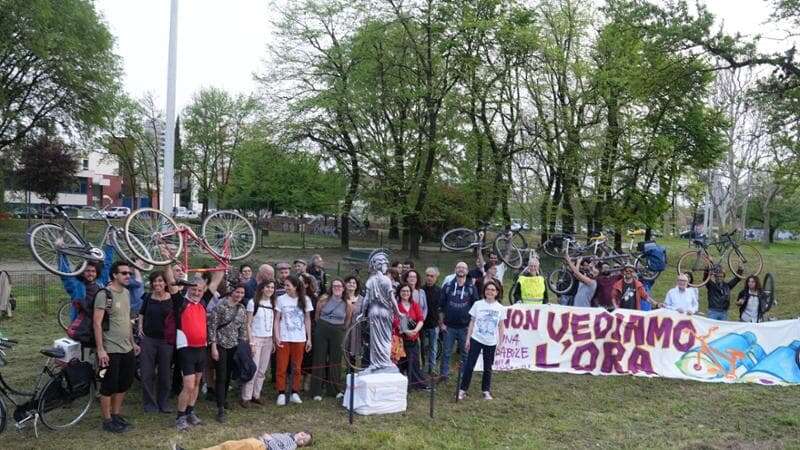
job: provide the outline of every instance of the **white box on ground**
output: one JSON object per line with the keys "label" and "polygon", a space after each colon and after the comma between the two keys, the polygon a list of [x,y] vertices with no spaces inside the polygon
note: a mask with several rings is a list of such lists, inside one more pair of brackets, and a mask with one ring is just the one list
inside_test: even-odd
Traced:
{"label": "white box on ground", "polygon": [[[406,411],[407,406],[407,397],[408,381],[406,377],[399,373],[379,373],[375,374],[355,375],[354,406],[354,412],[363,415],[386,414]],[[351,378],[348,373],[347,380],[347,387],[343,401],[343,406],[349,409],[350,403]]]}
{"label": "white box on ground", "polygon": [[69,362],[73,359],[81,359],[81,347],[80,343],[69,338],[64,338],[56,339],[53,343],[53,347],[60,348],[64,351],[65,354],[64,358],[57,359],[65,363]]}

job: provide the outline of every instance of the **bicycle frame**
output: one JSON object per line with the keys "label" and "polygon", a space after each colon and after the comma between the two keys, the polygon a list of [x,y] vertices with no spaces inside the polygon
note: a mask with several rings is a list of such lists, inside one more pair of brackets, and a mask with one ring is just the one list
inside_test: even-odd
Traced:
{"label": "bicycle frame", "polygon": [[[30,400],[36,399],[44,385],[42,381],[46,375],[49,379],[54,378],[57,374],[50,368],[53,358],[49,358],[42,368],[39,374],[35,385],[32,392],[24,392],[16,390],[7,383],[0,372],[0,395],[8,399],[14,406],[15,410],[26,402],[17,403],[13,396],[21,397]],[[38,413],[28,414],[21,420],[17,422],[15,418],[15,427],[19,430],[26,426],[27,422],[33,419],[36,421],[38,420]],[[10,417],[14,418],[14,412],[11,412]]]}
{"label": "bicycle frame", "polygon": [[[190,226],[182,224],[178,224],[177,232],[171,233],[165,233],[164,238],[178,234],[184,243],[183,249],[178,263],[180,264],[185,273],[226,272],[231,269],[230,258],[230,243],[227,239],[223,245],[223,251],[224,257],[217,256],[211,249],[205,240],[199,237]],[[189,242],[195,242],[206,254],[210,256],[219,264],[213,268],[200,268],[194,269],[189,266]],[[173,255],[174,258],[179,255]]]}
{"label": "bicycle frame", "polygon": [[103,219],[106,223],[106,227],[103,233],[102,239],[99,245],[95,246],[90,242],[86,240],[82,233],[78,231],[67,214],[62,211],[60,211],[63,219],[61,227],[70,232],[77,237],[82,246],[78,251],[76,247],[63,247],[58,249],[59,252],[64,254],[102,262],[104,259],[104,255],[96,255],[89,252],[96,247],[101,250],[106,245],[110,231],[116,232],[116,227],[109,221],[107,217],[103,216]]}

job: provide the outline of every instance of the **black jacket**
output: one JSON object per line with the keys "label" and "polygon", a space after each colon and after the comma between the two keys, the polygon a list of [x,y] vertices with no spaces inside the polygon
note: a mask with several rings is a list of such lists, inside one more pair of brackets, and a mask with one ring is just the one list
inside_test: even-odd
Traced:
{"label": "black jacket", "polygon": [[709,309],[722,310],[727,311],[730,306],[730,298],[731,290],[739,283],[740,279],[734,276],[733,279],[727,282],[715,283],[712,278],[707,284],[708,304]]}
{"label": "black jacket", "polygon": [[242,383],[246,383],[252,380],[256,372],[257,368],[253,358],[249,343],[244,341],[240,341],[237,346],[235,355],[234,356],[234,362],[239,369],[239,379]]}
{"label": "black jacket", "polygon": [[438,326],[441,296],[442,288],[436,285],[430,286],[424,284],[423,291],[425,292],[428,310],[428,313],[424,322],[423,329],[432,329]]}
{"label": "black jacket", "polygon": [[[758,313],[758,322],[762,322],[764,313],[768,310],[768,296],[764,291],[760,291],[758,295],[759,300]],[[737,298],[737,302],[740,300],[744,300],[742,304],[739,307],[739,316],[741,320],[743,314],[746,308],[749,295],[749,289],[746,288],[741,290]]]}

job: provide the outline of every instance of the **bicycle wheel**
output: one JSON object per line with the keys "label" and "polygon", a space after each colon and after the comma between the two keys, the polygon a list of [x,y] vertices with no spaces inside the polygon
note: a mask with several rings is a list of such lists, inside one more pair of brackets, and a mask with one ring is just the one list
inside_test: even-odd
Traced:
{"label": "bicycle wheel", "polygon": [[66,332],[68,328],[72,321],[71,312],[71,300],[66,300],[61,303],[58,309],[57,315],[57,319],[59,324],[62,329]]}
{"label": "bicycle wheel", "polygon": [[346,364],[351,367],[356,371],[361,370],[365,368],[363,364],[365,355],[368,355],[369,349],[369,340],[365,340],[365,331],[368,330],[368,319],[363,316],[355,320],[346,330],[342,343],[342,350],[345,357]]}
{"label": "bicycle wheel", "polygon": [[562,256],[561,252],[562,250],[561,246],[558,245],[550,238],[541,244],[542,251],[546,254],[552,257],[557,258],[563,257]]}
{"label": "bicycle wheel", "polygon": [[0,398],[0,433],[1,435],[6,426],[7,418],[7,410],[4,402],[2,398]]}
{"label": "bicycle wheel", "polygon": [[680,256],[678,263],[677,268],[678,274],[685,273],[690,275],[692,281],[688,284],[693,287],[700,287],[706,284],[710,278],[711,270],[711,263],[705,256],[703,252],[699,250],[691,250]]}
{"label": "bicycle wheel", "polygon": [[767,301],[765,307],[765,312],[770,310],[776,303],[776,298],[774,278],[771,273],[766,273],[762,285],[762,289],[767,297]]}
{"label": "bicycle wheel", "polygon": [[95,382],[90,382],[81,392],[70,394],[71,390],[63,373],[59,371],[44,387],[38,397],[38,411],[43,424],[51,430],[57,430],[67,428],[79,422],[86,414],[90,408],[95,398]]}
{"label": "bicycle wheel", "polygon": [[472,247],[478,240],[478,234],[473,230],[466,228],[456,228],[445,233],[442,237],[441,242],[444,247],[452,251],[463,251]]}
{"label": "bicycle wheel", "polygon": [[148,272],[152,270],[154,266],[136,257],[137,254],[142,253],[150,255],[149,251],[139,239],[135,236],[131,237],[132,243],[137,246],[137,252],[133,252],[129,246],[127,241],[122,234],[121,230],[115,229],[111,232],[110,241],[111,244],[122,259],[141,271]]}
{"label": "bicycle wheel", "polygon": [[547,279],[550,289],[555,293],[560,295],[566,293],[572,288],[575,281],[575,278],[571,271],[563,267],[562,267],[549,274]]}
{"label": "bicycle wheel", "polygon": [[253,251],[256,239],[254,229],[248,220],[236,212],[230,211],[218,211],[206,217],[201,228],[201,235],[211,249],[217,256],[234,261],[244,259]]}
{"label": "bicycle wheel", "polygon": [[650,268],[650,264],[649,259],[646,255],[642,254],[635,259],[634,264],[635,269],[640,279],[651,281],[655,280],[658,276],[660,272],[654,270]]}
{"label": "bicycle wheel", "polygon": [[494,241],[494,251],[498,256],[499,259],[508,266],[514,269],[520,269],[523,264],[522,249],[525,247],[519,247],[517,242],[515,242],[514,235],[500,234]]}
{"label": "bicycle wheel", "polygon": [[757,248],[749,244],[738,244],[736,248],[732,249],[729,253],[727,259],[729,268],[734,275],[742,279],[752,275],[754,276],[759,275],[763,267],[763,259]]}
{"label": "bicycle wheel", "polygon": [[124,227],[125,239],[132,253],[140,259],[150,264],[161,266],[170,264],[175,258],[163,256],[161,250],[162,246],[166,247],[172,256],[180,254],[184,244],[178,226],[172,218],[158,210],[150,208],[137,209],[127,217]]}
{"label": "bicycle wheel", "polygon": [[[87,264],[87,260],[83,257],[70,254],[70,250],[81,251],[85,248],[80,239],[74,234],[61,226],[49,223],[41,223],[34,226],[28,233],[28,245],[35,260],[47,270],[52,273],[62,276],[74,276],[82,273]],[[61,270],[62,258],[66,264],[66,270]]]}

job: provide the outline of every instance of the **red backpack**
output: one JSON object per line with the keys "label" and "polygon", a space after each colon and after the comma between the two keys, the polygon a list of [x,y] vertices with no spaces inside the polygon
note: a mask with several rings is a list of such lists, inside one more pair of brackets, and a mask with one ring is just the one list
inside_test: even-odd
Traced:
{"label": "red backpack", "polygon": [[[90,299],[84,299],[77,301],[73,301],[73,306],[78,310],[78,314],[67,329],[67,335],[72,339],[81,343],[83,346],[92,348],[96,346],[93,324],[94,308],[94,298]],[[111,313],[113,298],[111,292],[105,288],[101,288],[95,294],[95,298],[98,292],[104,291],[106,295],[105,313],[102,322],[102,330],[106,332],[109,328],[109,318]]]}

